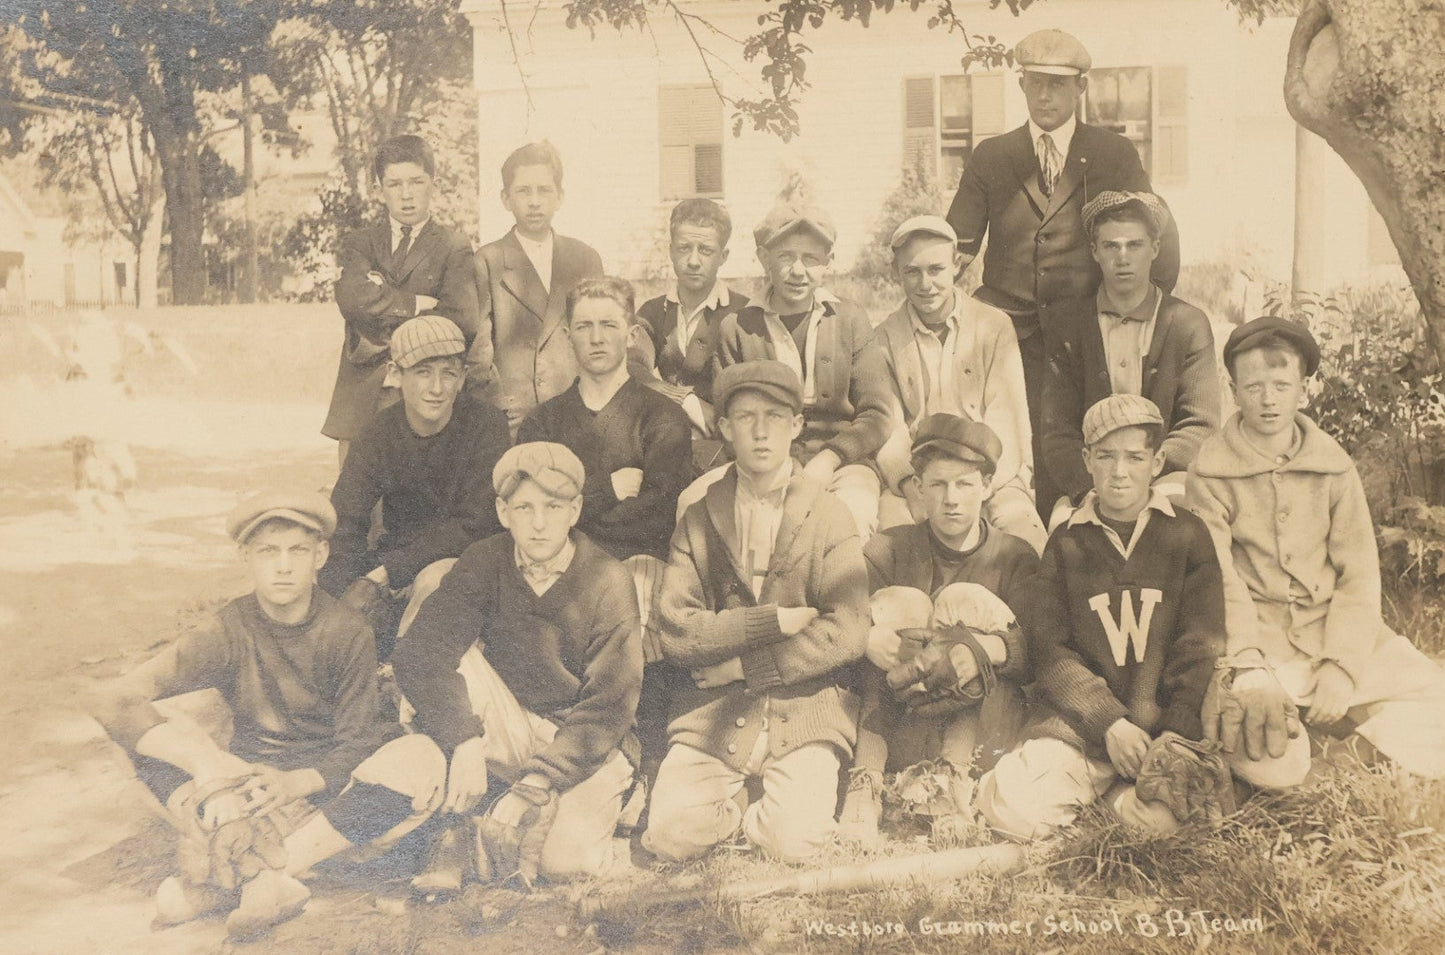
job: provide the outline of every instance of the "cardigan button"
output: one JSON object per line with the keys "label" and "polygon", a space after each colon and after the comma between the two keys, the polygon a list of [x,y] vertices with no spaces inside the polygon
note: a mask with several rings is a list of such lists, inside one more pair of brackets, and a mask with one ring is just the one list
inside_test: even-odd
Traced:
{"label": "cardigan button", "polygon": [[728,744],[726,749],[729,754],[734,754],[737,752],[737,748],[736,744]]}
{"label": "cardigan button", "polygon": [[745,726],[747,721],[745,717],[738,717],[735,721],[735,725],[740,728]]}
{"label": "cardigan button", "polygon": [[788,722],[788,715],[782,715],[779,717],[779,721],[784,723]]}

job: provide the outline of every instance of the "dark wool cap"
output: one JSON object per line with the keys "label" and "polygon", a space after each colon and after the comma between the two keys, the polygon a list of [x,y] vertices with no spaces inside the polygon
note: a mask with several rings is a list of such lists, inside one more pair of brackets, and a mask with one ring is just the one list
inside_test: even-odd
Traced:
{"label": "dark wool cap", "polygon": [[1300,356],[1305,377],[1313,375],[1318,368],[1320,360],[1320,351],[1318,343],[1304,325],[1276,316],[1263,316],[1240,325],[1231,333],[1223,349],[1223,362],[1232,375],[1235,356],[1258,347],[1269,338],[1282,339]]}

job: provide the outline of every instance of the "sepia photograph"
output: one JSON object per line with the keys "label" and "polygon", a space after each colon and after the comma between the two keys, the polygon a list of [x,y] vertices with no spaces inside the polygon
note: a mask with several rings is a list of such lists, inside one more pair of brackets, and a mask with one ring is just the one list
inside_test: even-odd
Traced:
{"label": "sepia photograph", "polygon": [[0,0],[0,635],[8,652],[0,691],[0,951],[17,955],[441,955],[454,952],[601,955],[1024,953],[1044,955],[1410,955],[1445,951],[1445,9],[1438,0]]}

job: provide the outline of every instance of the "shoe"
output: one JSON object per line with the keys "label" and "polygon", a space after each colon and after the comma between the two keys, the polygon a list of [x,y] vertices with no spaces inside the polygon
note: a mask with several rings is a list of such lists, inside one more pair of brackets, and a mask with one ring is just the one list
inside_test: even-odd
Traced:
{"label": "shoe", "polygon": [[217,911],[234,908],[238,902],[238,894],[207,883],[195,883],[176,876],[170,876],[162,882],[156,893],[157,921],[162,926],[178,925]]}
{"label": "shoe", "polygon": [[233,939],[248,939],[263,933],[278,924],[296,916],[304,909],[311,896],[309,889],[300,881],[280,870],[266,869],[244,884],[241,891],[239,906],[226,918],[227,935]]}
{"label": "shoe", "polygon": [[428,902],[441,901],[459,896],[471,862],[472,827],[453,823],[435,834],[432,842],[425,868],[411,880],[411,889],[414,896]]}
{"label": "shoe", "polygon": [[879,825],[882,808],[881,796],[883,785],[881,773],[875,770],[864,768],[850,769],[848,788],[839,820],[838,835],[841,840],[868,848],[876,846],[880,842]]}

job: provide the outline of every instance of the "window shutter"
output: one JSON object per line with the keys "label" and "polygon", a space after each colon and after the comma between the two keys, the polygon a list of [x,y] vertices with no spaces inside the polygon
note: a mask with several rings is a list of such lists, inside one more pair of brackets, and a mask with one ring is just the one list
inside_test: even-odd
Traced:
{"label": "window shutter", "polygon": [[904,82],[904,119],[903,168],[910,168],[920,164],[931,167],[937,163],[937,148],[935,134],[937,112],[935,104],[934,77],[930,76],[920,77],[905,77]]}
{"label": "window shutter", "polygon": [[1162,66],[1157,69],[1157,114],[1154,147],[1153,171],[1156,179],[1162,182],[1182,183],[1188,176],[1188,151],[1187,118],[1188,105],[1187,70],[1182,66]]}
{"label": "window shutter", "polygon": [[1006,132],[1005,106],[1006,78],[1001,74],[977,74],[972,77],[973,105],[973,130],[975,146],[984,139]]}
{"label": "window shutter", "polygon": [[664,86],[659,88],[660,187],[663,201],[700,196],[722,196],[722,171],[723,127],[722,104],[711,85]]}

